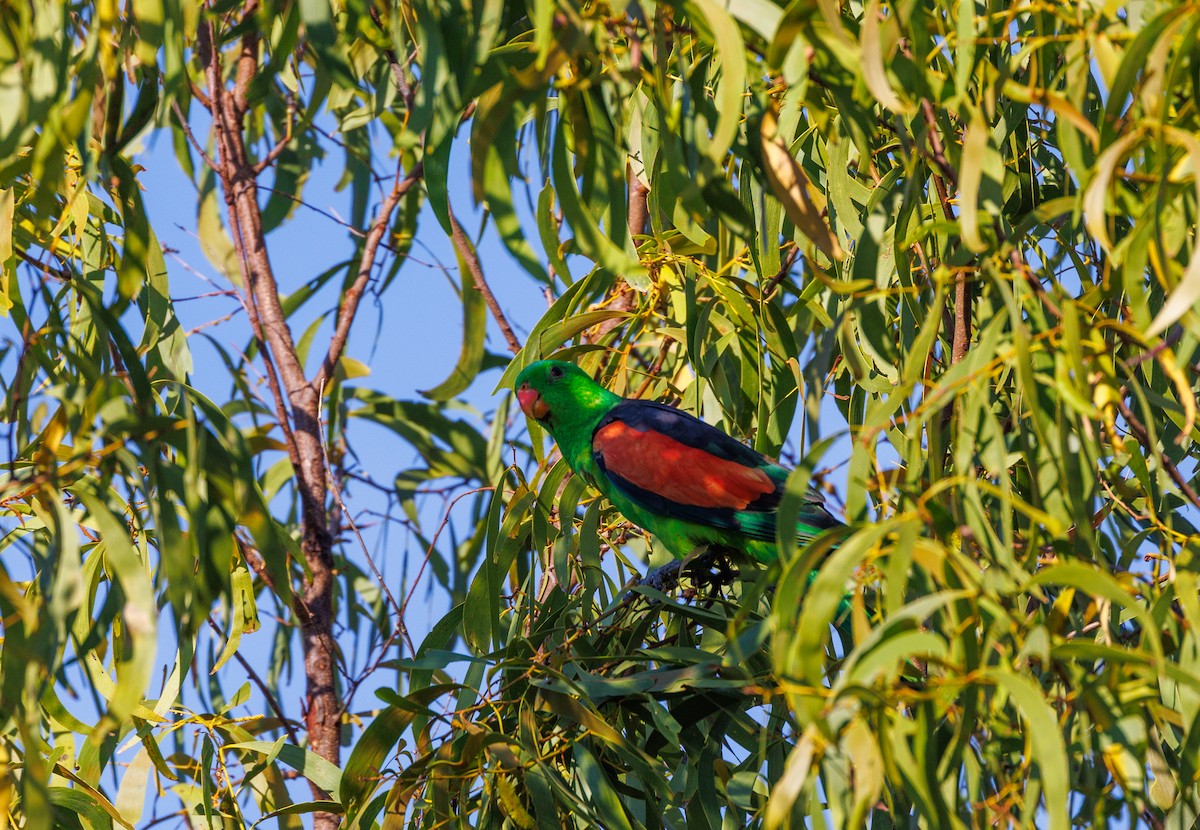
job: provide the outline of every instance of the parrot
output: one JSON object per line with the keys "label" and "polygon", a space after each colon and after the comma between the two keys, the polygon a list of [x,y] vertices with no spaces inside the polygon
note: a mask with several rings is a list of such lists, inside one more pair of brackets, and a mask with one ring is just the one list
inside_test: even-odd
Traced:
{"label": "parrot", "polygon": [[[575,364],[544,359],[526,366],[515,379],[514,390],[522,411],[551,434],[571,470],[599,491],[629,520],[651,534],[679,561],[704,548],[743,554],[767,565],[780,556],[776,539],[777,512],[789,470],[703,421],[672,406],[648,400],[624,399],[603,387]],[[802,544],[843,523],[827,511],[819,494],[810,490],[796,520],[796,539]]]}

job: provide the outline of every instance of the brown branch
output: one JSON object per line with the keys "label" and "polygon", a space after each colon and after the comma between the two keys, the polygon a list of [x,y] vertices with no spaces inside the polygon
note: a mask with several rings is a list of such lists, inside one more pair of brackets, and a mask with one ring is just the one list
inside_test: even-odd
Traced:
{"label": "brown branch", "polygon": [[[367,233],[358,228],[343,218],[332,212],[321,209],[291,193],[262,184],[258,184],[258,189],[289,199],[297,205],[312,211],[342,227],[352,236],[359,238],[366,238]],[[381,246],[386,250],[393,250],[395,249],[381,242]]]}
{"label": "brown branch", "polygon": [[495,491],[496,487],[486,486],[462,493],[453,499],[447,507],[442,521],[431,539],[422,562],[409,588],[401,605],[400,614],[403,618],[422,576],[424,571],[430,560],[441,534],[448,524],[452,510],[460,500],[469,496],[485,492]]}
{"label": "brown branch", "polygon": [[270,150],[264,158],[253,166],[253,175],[257,177],[274,163],[291,142],[293,137],[294,118],[296,106],[295,96],[288,94],[287,123],[285,133]]}
{"label": "brown branch", "polygon": [[961,269],[956,276],[954,308],[954,320],[951,357],[951,362],[956,365],[965,358],[969,350],[972,327],[973,305],[973,287],[970,270]]}
{"label": "brown branch", "polygon": [[[637,177],[631,164],[627,164],[628,196],[628,231],[633,236],[647,233],[648,209],[647,195],[648,190]],[[607,294],[607,304],[610,310],[629,311],[634,307],[634,290],[622,279]],[[596,343],[621,324],[622,318],[616,317],[598,323],[584,334],[585,342]]]}
{"label": "brown branch", "polygon": [[631,237],[645,234],[648,217],[648,189],[637,176],[631,165],[628,165],[629,194],[628,199],[628,227]]}
{"label": "brown branch", "polygon": [[[408,112],[412,111],[415,98],[415,92],[404,76],[404,66],[401,65],[395,52],[389,46],[384,53],[388,62],[395,82]],[[381,30],[385,28],[377,9],[373,5],[369,10],[370,17]]]}
{"label": "brown branch", "polygon": [[252,167],[253,172],[256,176],[262,173],[276,161],[290,142],[291,139],[289,127],[289,134],[275,144],[264,158]]}
{"label": "brown branch", "polygon": [[63,282],[69,282],[73,277],[66,269],[56,268],[45,263],[31,256],[25,251],[13,247],[13,251],[17,256],[28,264],[40,270],[46,276],[51,276]]}
{"label": "brown branch", "polygon": [[282,382],[277,369],[253,292],[249,287],[252,281],[249,265],[246,260],[244,241],[240,223],[232,209],[229,211],[231,230],[235,246],[242,255],[238,259],[244,289],[240,296],[241,302],[247,313],[256,345],[262,357],[266,376],[275,406],[277,420],[283,433],[290,462],[296,470],[300,469],[300,455]]}
{"label": "brown branch", "polygon": [[[960,269],[956,275],[951,355],[951,362],[956,364],[966,357],[969,350],[973,315],[973,288],[969,272]],[[956,175],[946,158],[935,113],[929,100],[922,98],[921,107],[927,127],[926,135],[930,145],[932,162],[937,169],[932,177],[945,218],[951,220],[955,218],[951,206],[946,181],[957,183]]]}
{"label": "brown branch", "polygon": [[657,377],[661,371],[667,356],[676,341],[669,338],[665,338],[654,362],[646,371],[646,376],[638,388],[631,397],[639,399],[645,394],[651,384]]}
{"label": "brown branch", "polygon": [[510,349],[514,354],[520,351],[521,345],[499,304],[484,277],[476,252],[465,234],[452,209],[448,203],[449,217],[454,245],[470,273],[476,287],[484,297],[485,302],[498,325]]}
{"label": "brown branch", "polygon": [[1032,270],[1028,265],[1021,253],[1016,247],[1011,247],[1009,253],[1010,264],[1024,275],[1026,283],[1048,311],[1057,319],[1062,320],[1062,312],[1050,298]]}
{"label": "brown branch", "polygon": [[[1160,342],[1148,349],[1125,360],[1126,364],[1131,367],[1155,358],[1164,351],[1173,347],[1181,338],[1183,334],[1183,327],[1176,324]],[[1124,332],[1118,329],[1118,333],[1124,336]]]}
{"label": "brown branch", "polygon": [[189,142],[199,154],[208,167],[215,172],[220,172],[216,164],[197,140],[179,105],[177,100],[172,100],[172,109],[179,121],[182,130],[186,138]]}
{"label": "brown branch", "polygon": [[235,534],[234,540],[243,559],[247,564],[272,592],[278,593],[277,586],[264,558],[259,550]]}
{"label": "brown branch", "polygon": [[210,98],[196,82],[189,77],[188,82],[192,96],[198,100],[207,109],[211,109],[212,104]]}
{"label": "brown branch", "polygon": [[[233,654],[234,659],[241,665],[248,678],[257,687],[269,706],[275,714],[292,743],[299,746],[301,744],[292,722],[284,713],[279,702],[266,684],[239,651],[235,650]],[[210,614],[207,620],[208,624],[220,637],[223,633]]]}
{"label": "brown branch", "polygon": [[250,86],[258,72],[258,61],[259,43],[261,38],[260,27],[251,19],[258,12],[259,0],[247,0],[242,12],[241,26],[245,32],[242,37],[240,53],[238,57],[233,95],[233,103],[238,117],[244,116],[248,108],[248,94]]}
{"label": "brown branch", "polygon": [[1200,498],[1188,483],[1186,479],[1175,464],[1163,454],[1159,453],[1145,426],[1137,417],[1123,399],[1124,389],[1122,395],[1117,402],[1117,407],[1137,441],[1152,455],[1158,457],[1165,470],[1193,506],[1200,508]]}
{"label": "brown branch", "polygon": [[30,321],[27,316],[23,324],[21,333],[22,341],[20,353],[10,385],[11,392],[10,407],[8,415],[8,421],[11,426],[7,433],[8,455],[11,464],[17,457],[17,449],[15,445],[15,436],[18,424],[18,413],[26,395],[25,387],[29,385],[21,383],[25,372],[25,365],[31,354],[31,350],[38,335],[32,328]]}
{"label": "brown branch", "polygon": [[345,292],[338,312],[334,331],[326,357],[312,384],[320,389],[331,376],[343,352],[360,302],[372,274],[378,250],[391,225],[392,217],[398,204],[423,175],[423,165],[418,161],[402,180],[399,176],[399,168],[392,190],[381,206],[376,218],[365,238],[363,250],[354,281]]}
{"label": "brown branch", "polygon": [[[930,157],[940,172],[940,176],[935,175],[935,183],[938,178],[943,178],[957,185],[957,174],[946,159],[944,146],[941,140],[940,129],[931,103],[928,99],[922,98],[921,103],[922,112],[928,129],[927,135],[932,153]],[[945,195],[945,182],[941,181],[939,191],[944,205],[948,205],[948,200]],[[947,218],[952,218],[948,211]]]}
{"label": "brown branch", "polygon": [[[327,506],[326,471],[320,436],[320,401],[315,388],[307,382],[280,299],[279,289],[267,251],[254,167],[248,156],[244,127],[249,88],[258,70],[259,35],[256,27],[242,35],[233,90],[226,89],[220,64],[216,24],[211,17],[200,22],[196,48],[209,86],[213,131],[219,156],[217,167],[242,276],[241,293],[267,372],[279,422],[287,439],[302,509],[300,546],[306,566],[300,591],[295,594],[292,609],[299,621],[304,654],[305,692],[305,722],[308,745],[314,753],[335,764],[339,763],[343,709],[336,683],[337,644],[333,636],[335,575]],[[339,822],[336,815],[319,812],[314,815],[314,830],[333,830]],[[257,0],[250,0],[244,8],[243,21],[257,10]],[[315,797],[324,797],[319,788],[312,784]]]}
{"label": "brown branch", "polygon": [[[945,179],[957,184],[957,174],[947,160],[936,117],[931,102],[927,99],[921,99],[921,106],[923,117],[926,124],[930,149],[923,148],[918,140],[915,144],[917,151],[932,162],[938,171],[932,175],[944,216],[948,219],[953,219]],[[1049,297],[1026,263],[1020,251],[1014,245],[1009,252],[1009,259],[1013,266],[1024,275],[1026,282],[1054,317],[1061,319],[1061,311]],[[998,240],[1007,241],[997,218],[993,223]],[[956,285],[956,308],[960,307],[959,302],[959,287]],[[902,50],[911,59],[911,54],[906,45],[902,43]]]}
{"label": "brown branch", "polygon": [[767,282],[764,286],[763,293],[764,296],[769,296],[782,281],[787,277],[799,256],[799,247],[793,242],[788,242],[788,249],[778,270]]}
{"label": "brown branch", "polygon": [[176,103],[175,109],[185,132],[221,180],[225,193],[231,233],[236,248],[241,254],[238,261],[242,282],[240,297],[247,314],[258,349],[262,355],[269,387],[275,402],[276,416],[284,436],[290,461],[294,468],[299,468],[300,458],[281,382],[274,364],[264,328],[251,287],[253,279],[247,258],[241,224],[233,207],[233,150],[228,146],[227,127],[223,117],[225,92],[221,76],[219,57],[215,49],[215,24],[210,21],[202,21],[197,33],[198,52],[209,86],[209,98],[214,131],[218,137],[219,164],[205,154],[192,134]]}
{"label": "brown branch", "polygon": [[300,363],[281,302],[279,290],[267,252],[254,183],[246,177],[247,168],[240,165],[230,176],[228,166],[223,167],[226,183],[226,199],[230,209],[231,229],[236,228],[246,279],[245,293],[253,305],[264,336],[271,347],[271,355],[277,361],[288,397],[293,407],[315,398],[315,391],[307,382],[303,368]]}
{"label": "brown branch", "polygon": [[[462,493],[450,501],[442,521],[430,542],[418,571],[400,607],[399,618],[403,621],[408,606],[430,560],[440,535],[448,524],[453,507],[462,499],[468,496],[485,492],[494,491],[495,487],[487,486]],[[383,661],[396,635],[395,630],[381,648],[379,654],[369,667],[367,666],[351,686],[351,696],[361,683],[374,672]],[[411,641],[407,639],[407,630],[405,629],[406,642],[411,654],[415,655],[415,650]]]}
{"label": "brown branch", "polygon": [[[343,499],[340,488],[329,460],[326,438],[322,427],[321,438],[322,451],[328,480],[335,502],[339,506],[358,542],[365,558],[372,572],[379,584],[389,604],[396,613],[396,623],[395,630],[389,640],[389,645],[398,632],[403,637],[411,655],[415,655],[415,651],[407,629],[401,609],[369,551],[359,529]],[[324,384],[319,389],[319,399],[324,400]]]}

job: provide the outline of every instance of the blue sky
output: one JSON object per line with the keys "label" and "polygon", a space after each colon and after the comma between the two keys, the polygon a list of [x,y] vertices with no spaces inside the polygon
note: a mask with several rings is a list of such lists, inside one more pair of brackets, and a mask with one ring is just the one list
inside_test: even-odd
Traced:
{"label": "blue sky", "polygon": [[[431,388],[446,378],[457,360],[462,335],[461,307],[452,283],[460,280],[453,246],[430,210],[425,209],[418,224],[418,243],[387,293],[377,303],[369,296],[362,305],[346,354],[370,368],[370,375],[355,382],[399,399],[422,400],[418,390]],[[174,252],[166,257],[176,311],[185,329],[204,332],[188,338],[194,362],[192,384],[219,404],[229,399],[230,385],[226,369],[210,339],[235,355],[249,340],[248,327],[237,298],[221,293],[233,287],[208,260],[197,238],[196,190],[179,166],[168,134],[155,133],[136,160],[146,169],[140,174],[146,208],[161,243]],[[302,196],[315,210],[299,207],[290,221],[269,236],[268,245],[280,289],[286,293],[354,253],[346,229],[330,216],[350,216],[348,193],[334,189],[342,173],[340,151],[334,149],[325,163],[316,166]],[[403,526],[391,525],[385,534],[377,519],[359,511],[384,512],[386,499],[366,487],[352,484],[346,500],[364,526],[364,537],[394,596],[404,597],[424,553],[424,547]],[[541,287],[513,259],[490,228],[479,244],[479,258],[490,285],[522,339],[547,306]],[[363,419],[355,419],[351,427],[352,446],[365,471],[381,484],[389,485],[396,472],[420,462],[416,452],[392,433]],[[466,138],[457,143],[451,165],[453,206],[468,234],[475,235],[482,213],[471,197]],[[433,575],[426,569],[406,619],[416,643],[448,608],[446,593],[433,589]],[[476,422],[483,426],[500,399],[492,393],[500,371],[492,369],[462,396],[477,412]],[[260,675],[266,677],[274,628],[264,616],[264,630],[243,638],[240,651]],[[335,309],[337,287],[328,287],[296,316],[292,333],[297,339],[317,315]],[[284,704],[290,716],[299,717],[303,685],[296,641],[292,677],[285,685]],[[423,531],[431,534],[443,517],[446,502],[433,496],[422,504]],[[845,426],[829,395],[821,407],[825,435]],[[160,663],[169,664],[174,652],[173,633],[165,615],[160,630]],[[244,678],[234,662],[221,671],[224,698],[232,696]],[[355,697],[353,712],[363,712],[380,706],[368,684]],[[489,349],[496,354],[508,354],[504,341],[489,317]],[[314,353],[322,352],[332,326],[327,319],[314,338]],[[522,194],[513,199],[527,229],[535,227]],[[396,673],[382,669],[373,680],[377,687],[395,685]],[[267,711],[256,690],[242,713]],[[519,415],[510,423],[509,436],[515,439],[525,427]],[[848,449],[844,441],[831,452],[827,461],[845,457]],[[190,686],[184,698],[192,706],[204,706]],[[343,550],[361,564],[361,554],[351,544]],[[844,467],[832,477],[843,493]],[[135,749],[119,754],[119,762],[129,762]],[[294,796],[307,799],[307,789],[298,785]],[[886,465],[895,455],[883,450],[880,460]],[[0,337],[13,335],[0,320]],[[456,509],[465,517],[468,503],[465,499]],[[799,418],[791,431],[794,442],[799,433]],[[206,683],[202,672],[190,682]],[[168,799],[163,809],[174,809],[174,799]],[[445,536],[440,547],[450,549]]]}
{"label": "blue sky", "polygon": [[[388,291],[377,303],[370,295],[363,300],[346,354],[370,367],[370,375],[355,382],[399,399],[422,400],[418,390],[435,387],[449,375],[457,360],[462,340],[462,311],[453,283],[459,279],[454,247],[429,209],[424,210],[419,222],[419,241]],[[219,404],[229,401],[232,384],[213,341],[235,356],[248,344],[249,329],[237,297],[224,293],[233,287],[205,255],[197,235],[197,192],[177,161],[168,131],[149,133],[144,147],[135,151],[145,206],[161,243],[169,250],[166,259],[176,311],[185,330],[197,330],[188,339],[193,360],[192,385]],[[286,294],[354,252],[345,227],[323,213],[349,217],[349,192],[334,189],[341,175],[341,150],[332,147],[329,157],[315,168],[303,196],[316,210],[299,207],[290,221],[269,236],[268,246],[280,288]],[[364,527],[364,537],[393,594],[402,600],[424,555],[424,546],[399,524],[385,527],[365,511],[385,512],[387,500],[366,486],[351,484],[346,500]],[[494,233],[487,233],[478,250],[485,274],[520,337],[538,320],[547,305],[541,289],[510,257]],[[392,433],[363,419],[355,419],[350,428],[352,446],[366,473],[386,487],[397,472],[421,462],[414,450]],[[202,712],[219,698],[231,698],[246,678],[237,663],[231,661],[220,671],[221,693],[214,694],[203,656],[184,690],[184,704]],[[432,573],[427,568],[407,612],[407,623],[416,644],[448,609],[447,593],[436,589]],[[482,213],[470,196],[466,142],[461,141],[455,151],[453,205],[469,235],[476,234]],[[263,678],[267,676],[274,630],[269,603],[259,602],[264,629],[242,638],[239,652]],[[485,429],[499,398],[491,394],[501,372],[492,369],[462,396],[478,413],[462,413]],[[287,715],[300,720],[304,681],[298,640],[293,639],[292,673],[281,696]],[[313,319],[336,308],[337,287],[330,287],[300,310],[291,327],[298,340]],[[381,706],[370,685],[396,687],[396,672],[381,669],[358,692],[351,711],[361,713]],[[169,614],[160,616],[158,659],[164,678],[175,658],[174,633]],[[422,506],[422,530],[430,535],[441,521],[446,505],[442,498],[428,497]],[[86,722],[96,721],[95,703],[86,691],[82,698],[64,702]],[[157,810],[151,784],[143,823],[180,806],[174,797],[163,800]],[[323,352],[332,328],[331,312],[314,337],[313,355]],[[489,318],[489,350],[507,354],[503,338]],[[268,711],[255,689],[238,714]],[[0,319],[0,339],[21,341],[8,316]],[[204,631],[199,655],[224,645]],[[102,779],[110,797],[116,797],[117,783],[111,770]],[[67,671],[76,688],[86,689],[88,684],[77,668]],[[136,744],[117,754],[117,763],[128,764],[137,752]],[[343,550],[366,570],[361,553],[352,542]],[[302,782],[295,782],[292,795],[302,801],[311,797]],[[455,511],[466,517],[470,500],[461,501]],[[443,551],[450,549],[448,533],[438,543]],[[126,319],[137,337],[135,314]],[[194,752],[190,736],[180,748]],[[513,419],[513,436],[524,422]],[[147,693],[156,697],[160,680]],[[270,399],[264,382],[258,392]],[[354,640],[348,631],[342,645]]]}
{"label": "blue sky", "polygon": [[[450,373],[458,357],[462,335],[461,307],[450,279],[459,280],[454,248],[429,209],[424,210],[419,222],[419,243],[382,300],[363,299],[346,354],[368,366],[372,374],[355,382],[398,398],[421,400],[418,390],[434,387]],[[196,235],[196,191],[180,168],[167,134],[155,134],[138,160],[146,169],[140,175],[146,207],[162,244],[178,252],[167,257],[176,311],[186,330],[233,316],[189,339],[194,361],[192,384],[219,403],[228,399],[230,387],[226,370],[208,337],[236,355],[248,342],[249,331],[237,297],[214,296],[178,301],[232,287],[207,258]],[[291,220],[269,236],[268,246],[281,291],[287,293],[354,252],[345,227],[316,211],[299,206]],[[486,234],[478,250],[485,274],[519,333],[529,330],[546,308],[540,287],[513,262],[494,234]],[[379,483],[389,485],[396,472],[420,461],[416,453],[391,432],[357,418],[350,427],[352,446],[366,471]],[[350,215],[348,191],[336,192],[335,186],[342,173],[340,151],[334,148],[326,162],[316,166],[302,197],[316,209],[344,218]],[[423,552],[402,528],[393,528],[383,547],[376,527],[364,530],[367,542],[398,597],[402,592],[399,580],[404,557],[420,561]],[[459,142],[453,167],[460,181],[452,193],[455,209],[469,234],[478,229],[481,212],[470,197],[465,142]],[[293,334],[298,340],[313,318],[336,307],[336,287],[330,287],[304,307],[293,320]],[[499,402],[491,393],[500,372],[487,372],[463,397],[485,417]],[[416,640],[445,609],[443,596],[433,603],[413,601],[408,620]],[[365,487],[352,485],[346,499],[352,510],[383,510],[383,501]],[[261,645],[264,659],[270,634],[265,632],[243,639],[243,652],[252,657]],[[422,518],[430,533],[440,519],[441,500],[434,500]],[[332,328],[328,318],[315,335],[313,353],[322,352]],[[504,342],[489,319],[489,350],[505,353]]]}
{"label": "blue sky", "polygon": [[[452,243],[427,207],[419,218],[417,243],[390,288],[377,302],[370,295],[362,303],[346,354],[370,368],[370,375],[355,382],[399,399],[422,400],[418,390],[432,388],[446,378],[457,360],[462,338],[461,306],[454,287],[460,278]],[[149,220],[164,248],[176,313],[186,331],[193,362],[191,384],[219,405],[229,400],[232,383],[214,343],[235,356],[249,343],[249,329],[233,287],[206,255],[197,236],[197,189],[180,167],[168,131],[148,132],[143,147],[133,147]],[[286,294],[354,252],[347,230],[334,217],[349,217],[349,192],[335,190],[342,173],[341,151],[336,146],[314,170],[302,196],[311,209],[300,206],[291,219],[268,237],[268,248],[281,290]],[[387,499],[369,488],[351,484],[346,500],[364,527],[364,537],[394,596],[403,598],[424,555],[424,546],[399,524],[385,527],[364,511],[385,512]],[[489,284],[522,340],[548,307],[543,290],[511,257],[490,227],[479,244],[478,255]],[[355,419],[351,427],[351,444],[366,473],[386,487],[398,471],[420,463],[416,452],[392,433],[363,419]],[[473,238],[483,215],[471,196],[466,131],[451,157],[451,201],[462,224]],[[184,704],[200,712],[233,695],[245,679],[239,666],[232,661],[220,672],[218,693],[199,665],[184,691]],[[405,620],[416,644],[448,608],[448,598],[426,569]],[[314,337],[314,354],[324,352],[338,295],[332,284],[294,316],[292,331],[297,340],[316,316],[329,314]],[[274,627],[269,618],[270,604],[259,605],[265,628],[242,639],[239,652],[261,676],[267,677]],[[492,392],[501,372],[491,369],[462,396],[477,411],[474,420],[485,429],[499,398]],[[299,719],[303,685],[298,644],[293,640],[292,676],[285,681],[282,697],[288,714]],[[160,617],[158,664],[168,671],[176,653],[170,615]],[[442,520],[446,501],[430,496],[422,506],[422,529],[429,535]],[[369,684],[359,690],[352,711],[363,712],[380,706]],[[85,721],[95,721],[94,703],[88,696],[66,704]],[[489,350],[497,354],[509,353],[495,323],[489,317]],[[536,237],[527,199],[518,192],[514,202],[526,228]],[[267,706],[255,689],[239,714],[265,711]],[[224,642],[204,632],[199,654],[219,651]],[[381,670],[373,680],[377,685],[395,686],[396,673]],[[20,340],[7,318],[1,318],[0,338]],[[512,439],[523,433],[524,422],[518,411],[508,427]],[[117,755],[118,763],[129,763],[137,751],[136,744]],[[114,798],[118,785],[109,771],[102,781]],[[342,549],[362,565],[362,555],[353,544]],[[177,809],[177,801],[169,797],[158,812]],[[156,815],[151,794],[144,822]],[[88,686],[84,676],[71,673],[79,689]],[[259,376],[259,393],[267,400],[270,394]],[[378,145],[378,158],[387,161],[386,144]],[[469,503],[464,499],[456,509],[465,518]],[[307,787],[297,786],[296,798],[307,798]],[[136,338],[136,315],[127,320]],[[442,536],[441,550],[450,549],[448,537]],[[196,747],[185,740],[184,752]],[[272,184],[268,173],[260,184]]]}

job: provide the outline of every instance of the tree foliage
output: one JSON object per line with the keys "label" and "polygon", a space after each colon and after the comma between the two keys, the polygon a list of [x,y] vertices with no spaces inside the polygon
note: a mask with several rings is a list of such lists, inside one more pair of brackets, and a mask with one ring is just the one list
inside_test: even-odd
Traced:
{"label": "tree foliage", "polygon": [[[1198,814],[1200,712],[1196,393],[1199,355],[1200,5],[1162,0],[1101,4],[751,0],[650,3],[148,0],[75,4],[0,2],[0,297],[8,322],[2,358],[8,457],[0,487],[4,553],[0,561],[0,826],[135,826],[156,792],[191,826],[238,826],[271,815],[283,826],[424,826],[603,827],[1101,825],[1192,826]],[[780,538],[781,564],[687,587],[678,597],[628,583],[660,554],[569,471],[502,392],[483,416],[460,401],[508,386],[520,367],[548,355],[573,359],[619,393],[676,402],[796,467],[788,493],[824,486],[848,523],[804,549]],[[345,350],[364,295],[405,301],[399,273],[422,234],[453,240],[464,341],[452,375],[417,398],[375,388]],[[196,234],[245,311],[244,349],[219,348],[225,384],[199,386],[164,251],[142,197],[144,141],[166,135],[195,187]],[[384,580],[352,522],[365,423],[384,426],[418,463],[384,470],[389,509],[413,534],[387,556],[414,563],[405,585]],[[346,259],[321,273],[276,276],[273,240],[302,219],[308,183],[320,164],[339,164],[350,209],[339,228]],[[543,287],[552,305],[522,339],[497,278],[507,269]],[[421,631],[405,625],[409,599],[432,583],[453,609]],[[250,670],[250,643],[274,637],[266,677]],[[480,261],[475,247],[498,239],[511,261]],[[480,228],[463,229],[472,202],[485,206]],[[285,670],[305,676],[302,709]]]}

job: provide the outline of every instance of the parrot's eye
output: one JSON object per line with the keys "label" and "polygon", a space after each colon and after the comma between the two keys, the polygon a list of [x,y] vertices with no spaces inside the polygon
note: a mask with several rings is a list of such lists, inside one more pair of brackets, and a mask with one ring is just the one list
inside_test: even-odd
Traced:
{"label": "parrot's eye", "polygon": [[563,375],[563,370],[559,367],[551,367],[548,374],[550,379],[555,380],[560,379]]}

